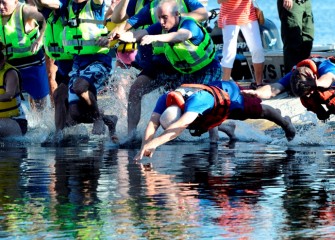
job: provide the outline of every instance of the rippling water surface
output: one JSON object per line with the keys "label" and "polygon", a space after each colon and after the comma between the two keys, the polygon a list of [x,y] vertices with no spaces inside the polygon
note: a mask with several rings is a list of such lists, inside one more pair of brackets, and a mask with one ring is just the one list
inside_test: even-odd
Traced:
{"label": "rippling water surface", "polygon": [[[282,130],[263,121],[237,122],[236,132],[240,141],[230,144],[224,135],[219,145],[210,145],[207,138],[195,139],[184,134],[176,141],[158,148],[152,159],[145,159],[140,163],[132,161],[140,146],[133,146],[128,149],[121,149],[109,141],[108,136],[95,137],[90,134],[90,126],[80,125],[65,131],[65,139],[62,144],[43,144],[47,137],[54,132],[53,110],[37,115],[26,110],[29,123],[29,132],[24,138],[0,141],[0,238],[7,239],[215,239],[335,239],[335,162],[334,117],[326,124],[318,121],[313,114],[306,112],[297,100],[284,99],[265,102],[281,109],[283,115],[289,115],[297,128],[297,136],[291,143],[287,143]],[[126,135],[126,95],[136,72],[118,69],[111,79],[111,94],[100,97],[100,108],[118,115],[117,133],[122,141]],[[316,28],[316,43],[326,44],[334,42],[333,0],[327,0],[320,4],[313,0]],[[144,98],[139,133],[142,133],[158,96],[159,91]],[[257,1],[267,15],[278,24],[274,1]],[[152,163],[151,169],[144,168],[142,164]]]}
{"label": "rippling water surface", "polygon": [[118,149],[105,142],[89,142],[80,146],[58,147],[21,146],[13,147],[5,146],[1,149],[0,172],[0,238],[36,239],[38,238],[87,239],[260,239],[325,238],[331,239],[335,236],[334,200],[335,183],[334,166],[334,146],[282,146],[251,142],[228,143],[224,141],[217,146],[199,142],[191,144],[184,142],[176,142],[160,147],[153,159],[146,159],[142,163],[152,163],[151,171],[145,170],[141,164],[131,161],[137,149]]}

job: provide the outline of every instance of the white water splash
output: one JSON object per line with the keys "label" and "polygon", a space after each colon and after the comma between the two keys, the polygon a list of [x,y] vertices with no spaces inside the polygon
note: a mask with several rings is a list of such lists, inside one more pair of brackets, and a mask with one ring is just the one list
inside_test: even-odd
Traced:
{"label": "white water splash", "polygon": [[[263,103],[272,106],[281,110],[282,116],[290,116],[293,124],[295,125],[297,132],[296,136],[293,141],[289,142],[286,140],[284,132],[280,127],[266,120],[238,121],[233,121],[236,125],[235,133],[239,141],[248,142],[257,142],[278,145],[335,145],[335,143],[332,137],[334,116],[326,123],[320,122],[313,113],[307,111],[301,104],[299,99],[285,96],[282,98],[263,101]],[[134,68],[125,69],[115,68],[115,69],[109,80],[109,84],[107,90],[102,94],[98,96],[98,103],[100,108],[107,114],[118,115],[118,123],[116,128],[116,132],[121,142],[127,137],[127,105],[130,86],[135,81],[138,71]],[[38,143],[42,143],[51,134],[55,132],[54,117],[54,110],[51,106],[41,113],[29,110],[26,102],[23,106],[28,120],[28,131],[26,135],[18,141],[31,144]],[[144,96],[142,100],[142,104],[141,119],[137,128],[138,138],[142,136],[158,98],[163,93],[163,89],[158,89]],[[64,130],[64,134],[69,135],[82,135],[87,136],[95,141],[109,139],[108,130],[104,136],[97,137],[90,134],[93,124],[81,124]],[[177,138],[181,141],[209,141],[207,132],[200,137],[192,137],[187,130],[183,134]],[[226,134],[220,132],[219,135],[223,142],[229,140]],[[158,134],[162,132],[160,128]],[[15,141],[19,140],[15,137]]]}

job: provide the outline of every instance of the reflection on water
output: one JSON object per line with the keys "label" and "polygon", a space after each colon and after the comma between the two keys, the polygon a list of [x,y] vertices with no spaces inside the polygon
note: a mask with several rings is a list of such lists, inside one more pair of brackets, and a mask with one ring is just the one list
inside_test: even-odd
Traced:
{"label": "reflection on water", "polygon": [[[61,145],[45,141],[50,133],[54,133],[53,110],[46,111],[40,117],[28,112],[29,130],[26,137],[0,142],[0,238],[13,239],[172,239],[299,239],[303,237],[313,239],[334,239],[335,229],[334,167],[335,143],[332,137],[335,118],[325,124],[317,121],[315,115],[307,113],[296,98],[271,101],[272,106],[280,108],[283,115],[290,115],[297,128],[297,136],[291,143],[286,142],[282,129],[265,121],[237,121],[236,133],[240,142],[227,143],[227,136],[222,136],[222,142],[218,146],[209,144],[207,136],[197,139],[185,133],[175,142],[159,147],[152,159],[144,159],[142,164],[152,163],[152,168],[146,168],[132,160],[139,149],[120,149],[109,141],[108,134],[97,137],[90,134],[90,125],[79,125],[65,130]],[[114,88],[99,99],[99,104],[105,112],[112,111],[120,117],[117,132],[121,140],[126,136],[126,106]],[[159,94],[158,90],[143,99],[142,113],[139,131],[143,130]],[[134,80],[122,71],[123,77],[112,79],[110,83],[120,86],[118,81]],[[125,84],[123,89],[117,89],[126,100],[129,85]]]}
{"label": "reflection on water", "polygon": [[0,165],[0,238],[13,238],[11,237],[34,239],[38,238],[91,239],[137,239],[141,238],[158,239],[242,239],[323,238],[333,239],[335,235],[334,222],[335,205],[334,148],[321,146],[282,146],[259,143],[238,142],[234,144],[223,143],[217,146],[206,143],[194,143],[176,142],[160,147],[153,159],[144,159],[143,164],[152,162],[152,169],[145,170],[141,164],[131,161],[137,149],[117,149],[101,141],[75,147],[46,147],[32,146],[2,147]]}

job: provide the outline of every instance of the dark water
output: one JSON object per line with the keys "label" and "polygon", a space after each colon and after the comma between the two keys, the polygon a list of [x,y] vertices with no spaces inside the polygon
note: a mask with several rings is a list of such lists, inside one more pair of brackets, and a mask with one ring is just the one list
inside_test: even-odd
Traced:
{"label": "dark water", "polygon": [[206,143],[175,142],[158,148],[153,159],[145,159],[143,163],[152,163],[152,171],[144,171],[139,163],[131,161],[138,149],[119,149],[105,141],[90,141],[76,146],[60,147],[20,146],[9,146],[5,144],[1,147],[0,174],[0,238],[11,239],[175,239],[333,239],[335,235],[335,177],[334,173],[335,149],[331,146],[282,146],[250,142],[239,142],[230,145],[224,141],[217,146]]}

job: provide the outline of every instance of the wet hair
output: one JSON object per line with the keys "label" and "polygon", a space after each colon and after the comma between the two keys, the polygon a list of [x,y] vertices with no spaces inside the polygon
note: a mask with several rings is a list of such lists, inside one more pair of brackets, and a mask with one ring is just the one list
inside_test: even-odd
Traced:
{"label": "wet hair", "polygon": [[163,129],[167,129],[170,125],[177,121],[181,116],[181,110],[178,106],[174,105],[167,107],[166,109],[162,114],[160,117],[160,125],[161,125]]}
{"label": "wet hair", "polygon": [[294,70],[293,70],[290,81],[291,88],[292,92],[295,96],[300,97],[304,96],[310,93],[314,90],[316,89],[316,84],[313,72],[309,67],[303,66],[304,67],[299,67]]}

